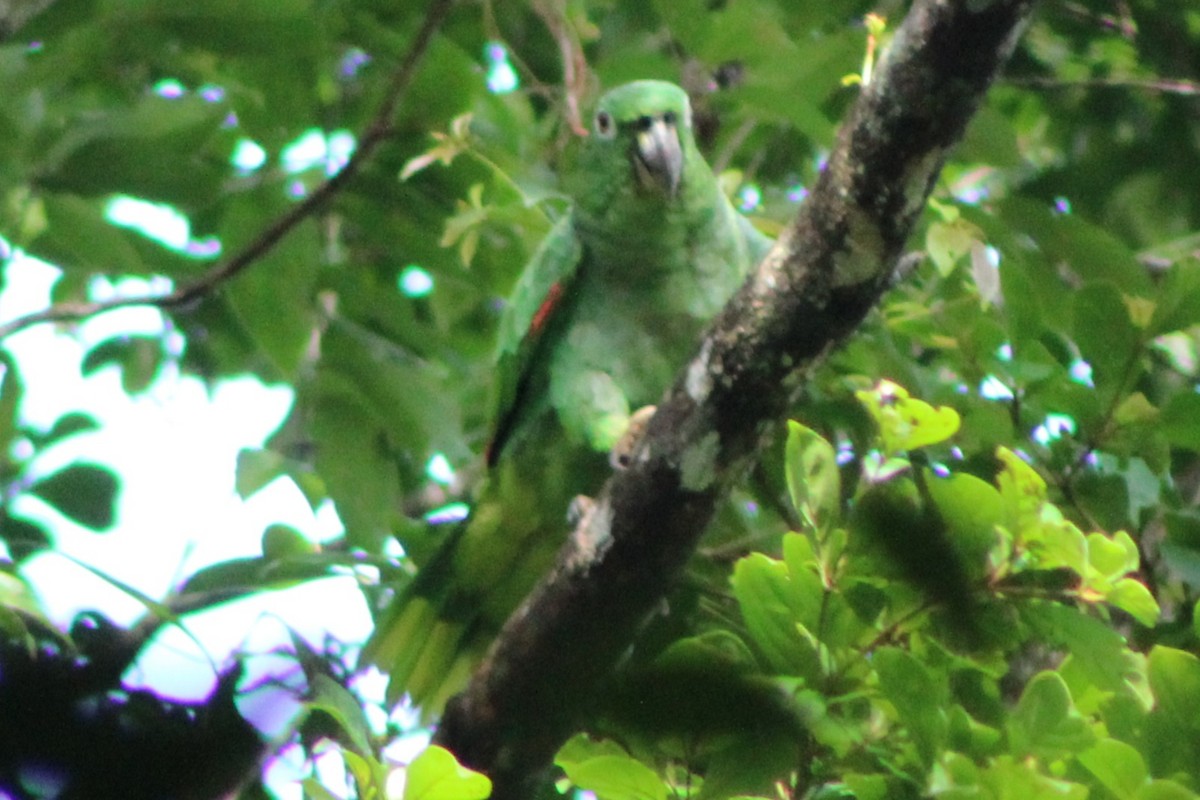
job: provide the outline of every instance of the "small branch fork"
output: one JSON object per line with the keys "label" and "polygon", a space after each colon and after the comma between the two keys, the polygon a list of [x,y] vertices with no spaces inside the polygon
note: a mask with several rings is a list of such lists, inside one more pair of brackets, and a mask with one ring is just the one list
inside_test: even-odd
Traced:
{"label": "small branch fork", "polygon": [[39,323],[80,320],[123,307],[150,306],[165,309],[185,307],[212,292],[250,267],[265,255],[302,221],[312,215],[348,184],[392,131],[392,121],[401,99],[408,88],[429,45],[447,17],[454,0],[432,0],[421,26],[403,59],[394,72],[382,101],[359,141],[357,149],[341,171],[329,178],[307,197],[273,222],[242,249],[198,278],[166,294],[115,298],[107,301],[62,303],[16,318],[0,326],[0,340]]}

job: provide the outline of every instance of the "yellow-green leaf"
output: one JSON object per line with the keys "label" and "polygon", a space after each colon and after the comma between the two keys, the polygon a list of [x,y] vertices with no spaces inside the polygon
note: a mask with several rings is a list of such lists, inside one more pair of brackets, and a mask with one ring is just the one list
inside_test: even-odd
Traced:
{"label": "yellow-green leaf", "polygon": [[667,788],[662,779],[651,769],[628,755],[611,754],[594,757],[581,762],[563,765],[569,780],[578,787],[595,793],[599,800],[666,800]]}
{"label": "yellow-green leaf", "polygon": [[431,745],[408,765],[404,784],[403,800],[483,800],[491,794],[492,784],[487,776],[461,766],[451,752],[437,745]]}
{"label": "yellow-green leaf", "polygon": [[960,417],[954,409],[944,406],[936,407],[917,399],[911,398],[907,390],[891,381],[882,380],[873,389],[856,392],[856,396],[875,420],[880,432],[884,451],[889,454],[920,448],[946,440],[956,433],[960,425]]}
{"label": "yellow-green leaf", "polygon": [[1110,604],[1128,613],[1144,626],[1151,627],[1155,625],[1161,613],[1159,605],[1147,587],[1136,579],[1127,577],[1119,580],[1107,594],[1105,599]]}

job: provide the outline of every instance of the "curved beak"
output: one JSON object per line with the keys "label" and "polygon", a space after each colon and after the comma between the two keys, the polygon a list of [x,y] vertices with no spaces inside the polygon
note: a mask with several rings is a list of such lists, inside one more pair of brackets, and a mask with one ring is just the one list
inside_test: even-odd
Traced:
{"label": "curved beak", "polygon": [[655,117],[647,120],[647,124],[636,134],[635,169],[640,184],[647,189],[655,188],[671,196],[675,194],[679,185],[682,171],[683,155],[678,135],[674,125],[661,118]]}

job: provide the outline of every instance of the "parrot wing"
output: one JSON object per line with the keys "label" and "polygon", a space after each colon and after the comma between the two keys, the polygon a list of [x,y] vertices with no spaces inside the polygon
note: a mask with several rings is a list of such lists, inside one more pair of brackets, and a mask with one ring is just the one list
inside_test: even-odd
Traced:
{"label": "parrot wing", "polygon": [[497,384],[494,393],[493,413],[494,429],[485,455],[488,467],[494,466],[499,455],[524,416],[528,415],[533,404],[527,402],[532,368],[550,338],[545,334],[561,316],[582,261],[582,246],[575,233],[571,214],[567,214],[554,225],[517,282],[500,325],[496,361]]}

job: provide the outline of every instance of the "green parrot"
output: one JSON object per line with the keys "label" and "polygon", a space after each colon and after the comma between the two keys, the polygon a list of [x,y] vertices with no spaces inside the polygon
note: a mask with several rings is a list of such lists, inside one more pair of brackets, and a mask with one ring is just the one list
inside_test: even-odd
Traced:
{"label": "green parrot", "polygon": [[696,345],[699,334],[769,248],[770,241],[733,208],[695,144],[689,96],[675,84],[645,80],[617,87],[600,98],[590,133],[581,143],[575,165],[563,178],[574,207],[552,229],[519,280],[501,321],[498,340],[493,438],[486,454],[487,472],[469,516],[382,616],[364,651],[364,659],[390,674],[389,703],[407,692],[415,704],[434,714],[462,687],[500,626],[550,565],[569,532],[568,511],[574,497],[596,492],[611,470],[608,455],[627,430],[633,411],[657,402]]}

